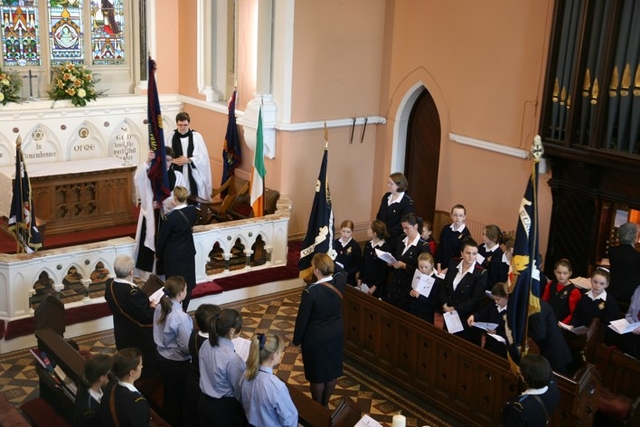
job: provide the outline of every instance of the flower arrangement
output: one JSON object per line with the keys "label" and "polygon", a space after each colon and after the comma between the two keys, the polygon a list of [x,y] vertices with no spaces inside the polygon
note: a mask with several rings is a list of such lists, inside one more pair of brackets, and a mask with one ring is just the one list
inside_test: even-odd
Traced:
{"label": "flower arrangement", "polygon": [[97,98],[103,92],[96,92],[95,85],[99,80],[94,79],[92,72],[83,65],[69,63],[65,63],[54,69],[53,87],[48,93],[51,98],[55,101],[69,98],[74,106],[86,106],[87,102],[98,99]]}
{"label": "flower arrangement", "polygon": [[17,103],[21,101],[20,95],[20,91],[22,84],[22,77],[15,71],[4,71],[0,69],[0,102],[3,106],[10,102],[15,102]]}

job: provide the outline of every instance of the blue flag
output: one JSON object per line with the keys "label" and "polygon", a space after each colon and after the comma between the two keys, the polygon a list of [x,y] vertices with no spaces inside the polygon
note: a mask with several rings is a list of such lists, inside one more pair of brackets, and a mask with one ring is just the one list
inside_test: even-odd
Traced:
{"label": "blue flag", "polygon": [[538,170],[538,163],[534,162],[532,166],[532,172],[519,208],[519,215],[515,238],[513,256],[511,264],[512,271],[509,278],[509,292],[506,329],[507,329],[507,347],[511,361],[518,364],[526,344],[528,316],[540,312],[540,265],[537,198]]}
{"label": "blue flag", "polygon": [[327,176],[328,150],[328,144],[326,144],[323,158],[315,190],[315,194],[312,208],[308,223],[307,232],[302,244],[298,265],[300,273],[299,278],[309,278],[312,274],[311,260],[316,253],[332,253],[334,220]]}
{"label": "blue flag", "polygon": [[20,139],[18,139],[16,150],[16,168],[13,189],[13,194],[12,201],[8,223],[9,229],[14,232],[17,242],[21,245],[21,249],[28,253],[34,252],[42,246],[42,238],[36,224],[35,208],[34,207],[30,182],[24,162]]}
{"label": "blue flag", "polygon": [[237,92],[235,89],[229,102],[228,113],[228,121],[222,155],[223,164],[222,185],[235,173],[235,169],[241,164],[241,150],[235,113],[236,107],[236,100]]}
{"label": "blue flag", "polygon": [[150,180],[153,193],[153,200],[161,204],[170,194],[168,175],[166,165],[166,153],[162,117],[155,77],[156,65],[154,60],[149,57],[148,62],[148,88],[147,92],[148,100],[148,117],[149,147],[155,154],[147,173]]}

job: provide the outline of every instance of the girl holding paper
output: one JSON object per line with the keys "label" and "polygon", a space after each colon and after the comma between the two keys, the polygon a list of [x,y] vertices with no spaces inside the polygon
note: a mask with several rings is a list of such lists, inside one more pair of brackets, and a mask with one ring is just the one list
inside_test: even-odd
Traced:
{"label": "girl holding paper", "polygon": [[[470,316],[467,320],[468,326],[473,326],[478,322],[490,323],[498,325],[493,329],[486,329],[487,333],[497,335],[504,339],[506,338],[505,329],[507,310],[508,296],[506,284],[502,282],[498,282],[491,288],[491,297],[495,303],[486,305],[481,311]],[[507,358],[506,346],[505,343],[497,338],[487,336],[485,342],[484,348],[502,357]]]}
{"label": "girl holding paper", "polygon": [[440,301],[444,313],[457,313],[464,329],[456,334],[457,335],[476,344],[480,343],[479,335],[474,333],[464,320],[478,309],[486,288],[487,277],[486,270],[476,262],[478,247],[477,243],[471,238],[467,238],[462,241],[461,257],[452,259],[449,264],[441,291]]}
{"label": "girl holding paper", "polygon": [[380,220],[374,220],[370,225],[367,231],[367,235],[371,240],[366,243],[364,249],[361,261],[360,272],[358,279],[358,288],[377,298],[386,299],[387,293],[387,279],[389,275],[389,269],[388,265],[377,257],[375,250],[378,249],[384,252],[390,252],[391,248],[386,242],[387,232],[386,226],[384,222]]}
{"label": "girl holding paper", "polygon": [[605,339],[610,330],[606,326],[613,320],[620,318],[620,311],[617,302],[612,296],[607,294],[606,289],[609,284],[609,270],[603,267],[598,267],[593,273],[591,277],[591,290],[584,295],[577,304],[571,323],[571,328],[582,326],[589,327],[594,318],[598,318],[606,328]]}
{"label": "girl holding paper", "polygon": [[389,303],[408,312],[410,309],[411,298],[409,294],[411,287],[411,283],[418,264],[418,257],[421,253],[430,251],[430,247],[420,236],[422,229],[422,220],[413,213],[408,213],[401,219],[402,229],[406,236],[403,240],[399,242],[394,253],[396,261],[390,265],[392,269],[390,286],[388,296]]}
{"label": "girl holding paper", "polygon": [[439,304],[440,282],[442,281],[436,275],[434,268],[434,259],[431,253],[423,252],[418,257],[418,267],[413,278],[410,294],[412,298],[410,305],[410,312],[420,318],[434,325],[435,311]]}

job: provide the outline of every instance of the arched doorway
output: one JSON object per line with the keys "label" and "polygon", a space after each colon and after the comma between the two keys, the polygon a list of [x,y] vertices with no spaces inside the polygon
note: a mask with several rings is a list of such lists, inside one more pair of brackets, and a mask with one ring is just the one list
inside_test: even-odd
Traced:
{"label": "arched doorway", "polygon": [[407,128],[404,172],[409,181],[408,194],[413,198],[415,205],[415,212],[424,219],[433,222],[434,218],[438,178],[438,171],[441,135],[440,118],[433,98],[429,92],[423,87],[411,110]]}

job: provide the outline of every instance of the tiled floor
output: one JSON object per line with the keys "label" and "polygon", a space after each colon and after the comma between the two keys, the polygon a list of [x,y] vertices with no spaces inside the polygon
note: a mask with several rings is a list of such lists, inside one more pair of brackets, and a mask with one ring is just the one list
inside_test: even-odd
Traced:
{"label": "tiled floor", "polygon": [[[359,404],[363,412],[369,414],[384,425],[391,425],[392,416],[400,411],[407,417],[407,426],[452,426],[441,417],[427,411],[426,404],[403,392],[383,383],[373,375],[347,359],[344,368],[344,375],[340,378],[330,405],[332,410],[343,396],[349,396]],[[290,344],[292,337],[300,294],[300,290],[297,289],[228,304],[224,306],[240,310],[244,319],[243,331],[242,335],[248,338],[255,332],[264,332],[281,333]],[[38,379],[30,353],[25,349],[0,356],[0,389],[11,402],[17,405],[38,395]],[[299,348],[289,345],[286,349],[286,353],[277,369],[277,375],[289,383],[298,387],[310,396],[308,385],[305,379]],[[112,330],[98,333],[86,335],[75,339],[82,349],[97,353],[114,353],[115,349]]]}

